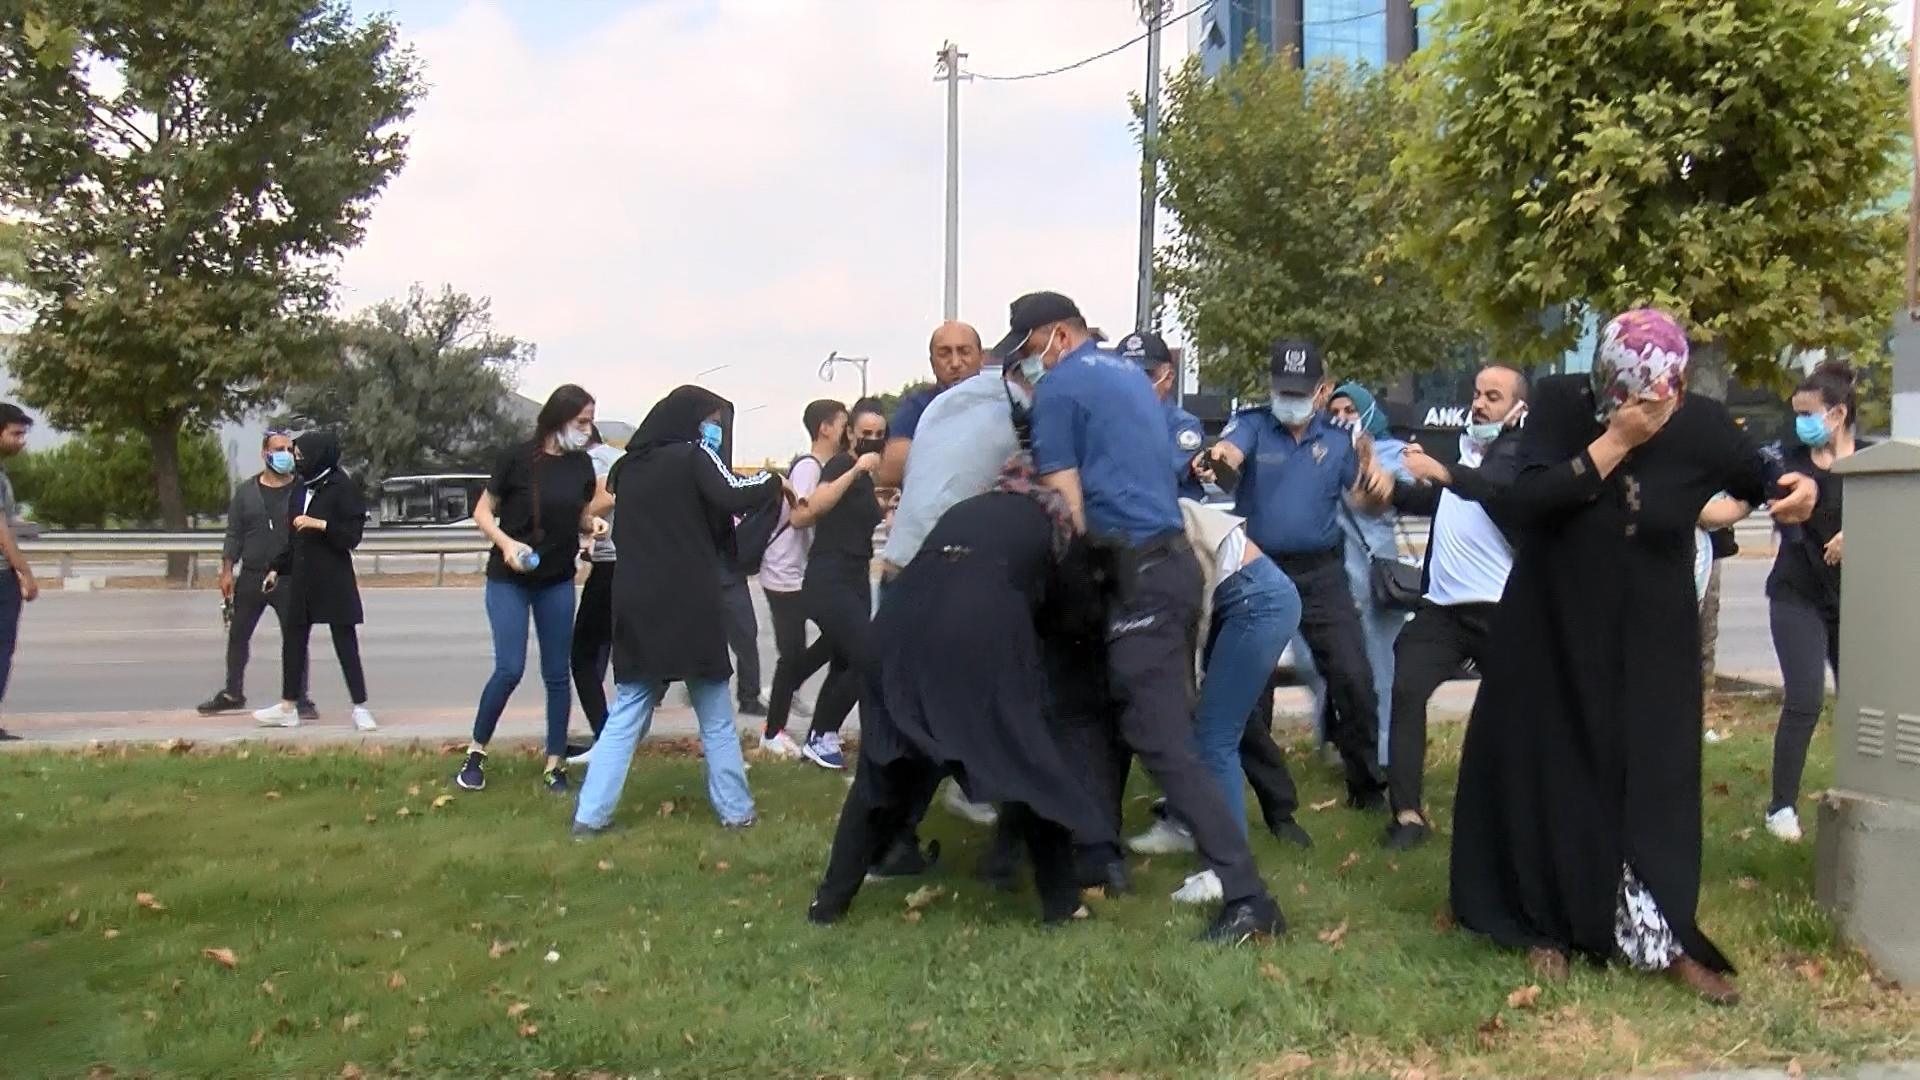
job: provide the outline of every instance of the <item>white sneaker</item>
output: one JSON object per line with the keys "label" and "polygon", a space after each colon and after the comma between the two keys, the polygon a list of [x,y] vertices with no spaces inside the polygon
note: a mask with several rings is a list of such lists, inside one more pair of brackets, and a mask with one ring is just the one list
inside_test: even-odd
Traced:
{"label": "white sneaker", "polygon": [[362,732],[372,732],[378,730],[378,726],[372,713],[365,706],[355,706],[352,711],[352,720],[356,729]]}
{"label": "white sneaker", "polygon": [[782,731],[771,738],[762,735],[759,746],[761,752],[771,757],[784,760],[798,760],[804,756],[799,744],[786,731]]}
{"label": "white sneaker", "polygon": [[991,804],[970,802],[956,783],[943,784],[942,801],[948,810],[964,820],[981,827],[991,827],[997,822],[997,812]]}
{"label": "white sneaker", "polygon": [[590,746],[579,754],[568,757],[565,762],[570,766],[585,766],[590,764],[593,756],[594,747]]}
{"label": "white sneaker", "polygon": [[1786,807],[1766,815],[1765,826],[1772,835],[1786,843],[1798,843],[1803,839],[1803,833],[1795,808]]}
{"label": "white sneaker", "polygon": [[1196,844],[1190,833],[1168,819],[1161,819],[1156,821],[1148,831],[1128,840],[1127,845],[1134,853],[1144,855],[1165,855],[1195,852]]}
{"label": "white sneaker", "polygon": [[294,728],[300,726],[300,720],[296,709],[284,703],[278,703],[272,706],[255,711],[253,715],[258,724],[265,727]]}
{"label": "white sneaker", "polygon": [[1188,877],[1180,888],[1171,894],[1172,900],[1177,903],[1190,904],[1204,904],[1218,902],[1223,899],[1223,887],[1215,872],[1209,869]]}

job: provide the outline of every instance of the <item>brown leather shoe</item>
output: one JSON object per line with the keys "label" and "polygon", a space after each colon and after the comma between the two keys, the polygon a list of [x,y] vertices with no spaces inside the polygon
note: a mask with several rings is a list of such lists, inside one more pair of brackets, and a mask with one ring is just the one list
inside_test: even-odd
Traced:
{"label": "brown leather shoe", "polygon": [[1740,1002],[1740,994],[1728,978],[1703,966],[1691,958],[1683,955],[1668,970],[1669,975],[1708,1002],[1718,1006],[1733,1006]]}
{"label": "brown leather shoe", "polygon": [[1544,947],[1534,947],[1528,951],[1528,960],[1530,969],[1541,981],[1549,983],[1565,983],[1569,976],[1569,961],[1566,953],[1555,949]]}

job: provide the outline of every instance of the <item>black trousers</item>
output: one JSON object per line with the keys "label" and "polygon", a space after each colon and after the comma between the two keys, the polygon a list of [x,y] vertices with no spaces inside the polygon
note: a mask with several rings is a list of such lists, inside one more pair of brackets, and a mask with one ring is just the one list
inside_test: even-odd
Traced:
{"label": "black trousers", "polygon": [[[312,623],[295,623],[287,627],[283,644],[282,689],[283,700],[298,700],[305,688],[308,665],[309,640]],[[353,704],[357,706],[366,704],[368,697],[357,637],[357,627],[351,624],[332,624],[330,628],[334,649]]]}
{"label": "black trousers", "polygon": [[611,656],[613,629],[612,589],[617,564],[613,561],[591,562],[589,575],[579,598],[571,644],[570,667],[578,700],[596,738],[603,730],[609,710],[604,684]]}
{"label": "black trousers", "polygon": [[728,641],[734,660],[737,699],[740,704],[759,702],[762,692],[761,671],[758,647],[758,626],[750,589],[745,577],[729,574],[723,578],[721,593]]}
{"label": "black trousers", "polygon": [[801,686],[832,659],[832,647],[824,637],[818,637],[810,646],[807,642],[807,616],[800,592],[769,591],[765,593],[769,609],[777,655],[764,734],[769,739],[785,730],[794,697]]}
{"label": "black trousers", "polygon": [[1243,771],[1254,793],[1266,827],[1271,831],[1282,824],[1294,821],[1299,805],[1297,786],[1286,763],[1284,752],[1272,735],[1275,682],[1271,678],[1248,719],[1239,747]]}
{"label": "black trousers", "polygon": [[1275,556],[1275,561],[1294,583],[1302,600],[1301,634],[1309,648],[1316,668],[1326,681],[1331,714],[1327,736],[1342,755],[1350,795],[1371,795],[1386,785],[1378,763],[1377,739],[1378,703],[1362,625],[1348,581],[1340,549],[1323,553]]}
{"label": "black trousers", "polygon": [[1456,675],[1465,661],[1483,667],[1490,640],[1491,626],[1497,604],[1483,603],[1442,606],[1423,600],[1396,640],[1389,737],[1390,757],[1387,771],[1392,811],[1423,813],[1424,771],[1428,730],[1427,712],[1430,699],[1439,686]]}
{"label": "black trousers", "polygon": [[817,562],[810,566],[801,594],[805,615],[818,626],[831,654],[828,672],[815,705],[812,734],[838,733],[859,698],[867,654],[872,610],[872,585],[865,566],[829,567]]}
{"label": "black trousers", "polygon": [[1233,819],[1215,777],[1199,760],[1194,739],[1194,654],[1202,573],[1184,536],[1140,549],[1132,598],[1110,614],[1105,664],[1117,713],[1119,746],[1085,747],[1095,793],[1110,810],[1118,834],[1129,752],[1136,754],[1167,798],[1170,807],[1192,830],[1202,861],[1220,877],[1226,902],[1265,895],[1242,824]]}
{"label": "black trousers", "polygon": [[1771,633],[1783,680],[1783,702],[1774,744],[1771,812],[1792,806],[1797,802],[1810,743],[1824,702],[1826,666],[1831,666],[1837,680],[1839,673],[1839,629],[1837,612],[1830,614],[1794,596],[1784,595],[1770,599],[1769,614]]}
{"label": "black trousers", "polygon": [[[816,895],[815,903],[827,911],[843,911],[858,893],[867,873],[897,841],[912,836],[915,803],[939,784],[943,774],[930,760],[909,756],[881,765],[863,753],[839,818],[827,869]],[[1001,806],[1001,820],[1030,854],[1044,919],[1052,921],[1069,918],[1080,904],[1079,882],[1074,872],[1072,839],[1065,827],[1040,817],[1023,803],[1009,803]]]}
{"label": "black trousers", "polygon": [[[237,572],[234,584],[232,621],[227,631],[225,690],[234,697],[244,699],[245,670],[250,660],[250,642],[262,617],[269,608],[275,613],[284,639],[286,629],[284,593],[262,591],[265,571],[242,566]],[[296,700],[305,701],[304,672],[301,691]]]}

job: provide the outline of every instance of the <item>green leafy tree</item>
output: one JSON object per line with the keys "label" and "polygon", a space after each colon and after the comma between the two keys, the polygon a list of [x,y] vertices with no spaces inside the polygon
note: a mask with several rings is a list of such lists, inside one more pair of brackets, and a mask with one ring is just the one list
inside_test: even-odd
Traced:
{"label": "green leafy tree", "polygon": [[319,378],[296,385],[286,398],[291,422],[297,426],[330,428],[341,435],[346,466],[370,483],[404,473],[485,469],[499,448],[529,433],[508,407],[518,372],[534,352],[531,346],[494,331],[488,301],[445,288],[432,296],[416,285],[403,301],[384,302],[339,329],[340,350]]}
{"label": "green leafy tree", "polygon": [[406,138],[399,128],[419,90],[413,57],[396,45],[394,26],[384,15],[357,21],[345,0],[27,0],[0,7],[0,205],[26,226],[27,273],[34,319],[12,363],[24,398],[64,428],[122,430],[145,438],[161,521],[172,528],[186,524],[180,436],[277,402],[291,380],[320,356],[336,256],[360,240],[372,199],[402,164]]}
{"label": "green leafy tree", "polygon": [[[8,466],[19,499],[30,507],[34,521],[63,528],[95,528],[109,526],[153,526],[161,523],[161,507],[151,478],[151,447],[145,437],[128,433],[95,432],[71,439],[52,449],[26,452]],[[181,464],[184,500],[189,516],[221,515],[228,506],[231,492],[227,461],[217,438],[211,431],[181,435],[176,453]]]}
{"label": "green leafy tree", "polygon": [[[1900,179],[1905,91],[1883,4],[1860,0],[1751,0],[1713,4],[1684,0],[1449,0],[1437,9],[1442,42],[1415,59],[1421,119],[1400,160],[1402,175],[1420,184],[1425,208],[1410,239],[1451,293],[1466,300],[1496,338],[1521,356],[1543,360],[1571,345],[1583,319],[1653,303],[1683,316],[1698,344],[1694,389],[1721,398],[1729,371],[1755,386],[1779,386],[1788,377],[1777,360],[1787,348],[1820,346],[1858,354],[1877,353],[1899,293],[1903,222],[1885,203]],[[1543,331],[1542,311],[1564,309],[1575,315],[1554,332]]]}
{"label": "green leafy tree", "polygon": [[1271,342],[1281,336],[1307,337],[1321,346],[1335,375],[1374,383],[1441,365],[1472,336],[1440,298],[1421,266],[1402,253],[1398,242],[1412,208],[1390,165],[1411,111],[1396,92],[1397,72],[1329,65],[1302,72],[1289,56],[1258,55],[1252,50],[1212,79],[1192,59],[1169,80],[1158,150],[1162,165],[1161,200],[1175,218],[1175,239],[1160,251],[1156,273],[1200,356],[1209,383],[1248,392],[1266,383]]}

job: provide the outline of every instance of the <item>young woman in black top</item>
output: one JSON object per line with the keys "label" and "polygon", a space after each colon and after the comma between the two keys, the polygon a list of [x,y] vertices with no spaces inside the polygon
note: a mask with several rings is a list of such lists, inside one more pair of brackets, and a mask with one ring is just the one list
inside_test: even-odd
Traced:
{"label": "young woman in black top", "polygon": [[860,664],[865,656],[872,609],[871,581],[874,532],[883,517],[872,474],[880,465],[888,427],[878,403],[868,398],[856,403],[850,414],[851,450],[829,459],[812,494],[790,516],[795,528],[813,528],[813,538],[801,591],[802,604],[808,618],[820,628],[821,638],[832,649],[832,659],[817,700],[811,732],[802,748],[803,754],[820,767],[837,770],[846,767],[838,732],[859,698]]}
{"label": "young woman in black top", "polygon": [[539,642],[541,675],[546,690],[545,788],[559,794],[569,789],[564,763],[570,702],[570,663],[575,597],[575,562],[585,537],[596,539],[606,534],[608,524],[598,516],[613,504],[586,451],[595,419],[595,400],[581,387],[567,384],[554,391],[538,415],[533,437],[503,452],[474,511],[474,521],[493,544],[486,569],[485,608],[493,639],[494,669],[481,694],[468,755],[456,782],[462,789],[484,789],[486,750],[509,697],[518,684],[525,669],[529,615]]}
{"label": "young woman in black top", "polygon": [[1781,528],[1776,561],[1766,583],[1771,633],[1784,681],[1783,703],[1774,746],[1772,794],[1765,821],[1770,833],[1791,843],[1803,836],[1795,807],[1811,738],[1823,704],[1828,666],[1839,677],[1839,618],[1842,551],[1842,478],[1831,473],[1833,465],[1856,451],[1855,373],[1843,362],[1827,362],[1817,367],[1792,395],[1796,434],[1782,454],[1784,469],[1815,477],[1820,489],[1813,514],[1803,525]]}

